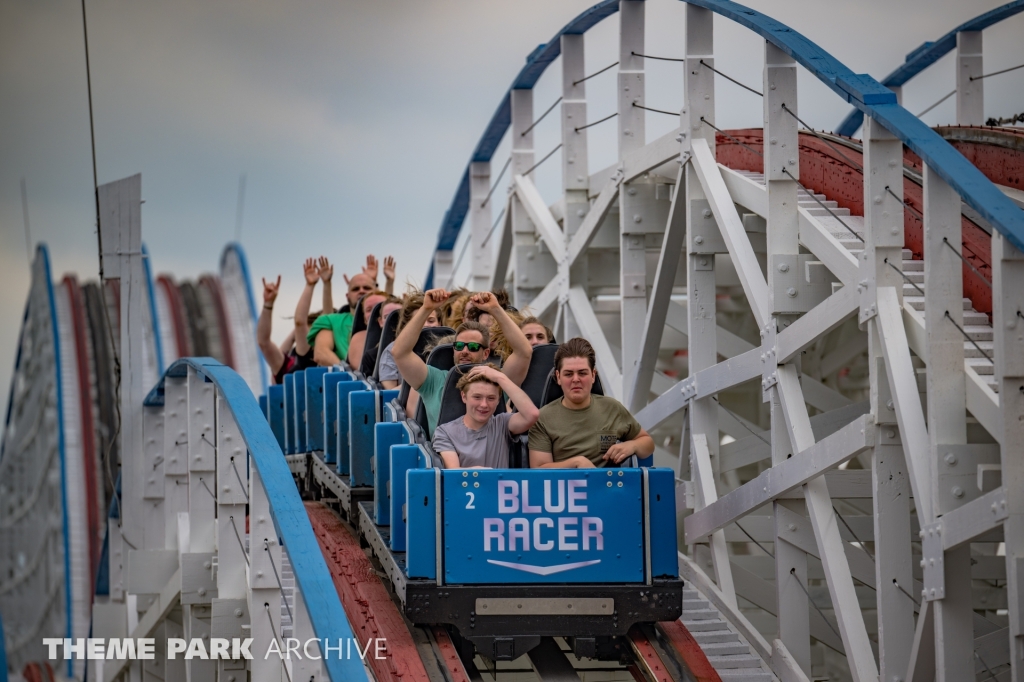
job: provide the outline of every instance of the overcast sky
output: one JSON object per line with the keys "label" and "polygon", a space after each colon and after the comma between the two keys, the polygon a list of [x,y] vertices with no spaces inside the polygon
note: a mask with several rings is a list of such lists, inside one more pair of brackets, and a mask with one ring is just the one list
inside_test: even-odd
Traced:
{"label": "overcast sky", "polygon": [[[99,183],[142,172],[143,232],[155,270],[184,278],[216,269],[219,251],[234,236],[239,175],[248,175],[242,239],[258,290],[260,276],[284,275],[280,311],[291,309],[301,285],[301,260],[308,255],[328,254],[343,272],[354,272],[367,252],[397,257],[400,279],[422,282],[440,223],[472,148],[526,55],[592,3],[588,0],[402,0],[287,3],[195,0],[143,2],[88,0]],[[97,265],[81,6],[77,0],[0,0],[0,409],[4,409],[29,278],[19,181],[26,178],[32,241],[49,244],[55,278],[66,271],[93,279]],[[883,77],[919,44],[1000,3],[996,0],[755,0],[748,3],[799,30],[858,72]],[[716,20],[716,66],[753,86],[760,82],[763,43],[724,19]],[[647,53],[681,56],[684,6],[675,0],[649,0]],[[833,129],[846,113],[845,104],[805,73],[801,76],[800,116],[815,127]],[[986,31],[986,72],[1024,62],[1020,16]],[[760,126],[760,100],[719,79],[717,97],[720,126]],[[647,105],[676,110],[682,105],[680,64],[648,61]],[[948,56],[906,88],[904,104],[918,112],[953,88],[952,60]],[[1024,110],[1024,70],[986,82],[986,115],[1007,115]],[[588,73],[615,61],[618,20],[614,15],[587,35]],[[587,83],[591,119],[614,112],[613,71]],[[591,173],[614,161],[614,122],[591,129]],[[557,67],[538,85],[534,103],[539,114],[558,95]],[[558,143],[554,116],[537,130],[537,158]],[[555,200],[558,161],[553,158],[538,176],[547,199]],[[674,126],[671,118],[648,113],[648,139]],[[951,99],[926,117],[929,124],[946,123],[955,117]],[[495,159],[495,172],[508,156],[503,145]]]}

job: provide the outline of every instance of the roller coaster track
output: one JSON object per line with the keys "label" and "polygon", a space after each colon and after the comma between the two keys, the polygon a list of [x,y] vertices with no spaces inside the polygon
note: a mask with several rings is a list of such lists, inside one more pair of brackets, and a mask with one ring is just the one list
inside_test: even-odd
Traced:
{"label": "roller coaster track", "polygon": [[[302,403],[325,374],[290,375],[286,391],[270,389],[254,342],[256,309],[241,248],[226,248],[217,275],[186,283],[149,272],[149,259],[123,254],[143,284],[141,337],[121,335],[122,312],[141,300],[126,275],[99,284],[52,277],[45,247],[36,253],[0,459],[0,602],[8,665],[16,672],[46,659],[41,636],[252,637],[254,651],[295,640],[387,641],[385,657],[233,661],[167,659],[89,667],[89,679],[187,679],[473,681],[532,671],[541,680],[574,680],[591,675],[658,682],[693,680],[1024,680],[1019,558],[1024,549],[1024,504],[1015,493],[1024,475],[1015,445],[1024,441],[1024,212],[1024,144],[1018,129],[984,127],[965,97],[981,86],[957,87],[959,125],[930,129],[899,105],[892,90],[950,50],[981,79],[980,30],[1023,9],[1020,0],[986,14],[917,51],[883,83],[853,72],[794,29],[728,0],[682,2],[681,55],[652,55],[644,47],[644,2],[604,0],[577,17],[529,57],[480,138],[442,223],[428,282],[508,287],[518,308],[535,312],[563,339],[582,334],[593,341],[605,390],[628,405],[659,443],[655,463],[675,469],[680,525],[679,575],[685,580],[681,620],[637,625],[600,656],[587,648],[586,633],[543,638],[516,662],[475,653],[472,637],[451,624],[415,624],[400,592],[405,576],[372,500],[392,493],[387,476],[357,486],[317,437],[319,428],[348,433],[349,402]],[[714,65],[713,23],[725,17],[764,39],[764,80],[748,90],[763,97],[764,129],[720,130],[715,125],[715,90],[739,83]],[[619,12],[616,113],[589,117],[583,33]],[[801,66],[855,108],[863,140],[811,131],[799,118],[796,72]],[[675,113],[646,107],[644,59],[680,60],[686,106]],[[617,125],[618,161],[595,172],[586,165],[589,128]],[[533,87],[560,60],[563,99],[536,116]],[[547,206],[532,174],[540,164],[561,161],[560,199]],[[508,134],[508,198],[499,202],[490,162]],[[557,109],[561,146],[535,154],[534,131]],[[677,115],[678,127],[658,140],[645,139],[646,115]],[[84,678],[85,660],[56,661],[68,677]]]}

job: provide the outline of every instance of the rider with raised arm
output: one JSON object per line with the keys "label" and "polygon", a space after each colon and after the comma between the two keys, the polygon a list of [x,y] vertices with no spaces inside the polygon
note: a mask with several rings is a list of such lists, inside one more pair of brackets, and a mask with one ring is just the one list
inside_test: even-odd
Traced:
{"label": "rider with raised arm", "polygon": [[[415,346],[426,319],[446,302],[450,295],[445,289],[434,289],[425,293],[423,306],[415,312],[394,343],[393,352],[394,359],[403,378],[418,392],[426,410],[429,428],[432,434],[437,425],[447,372],[427,365],[414,351]],[[513,351],[506,361],[501,371],[517,385],[521,384],[526,375],[532,355],[532,347],[516,324],[500,306],[496,297],[488,291],[472,295],[474,305],[486,311],[497,321],[507,338]],[[467,364],[479,364],[487,360],[490,354],[488,329],[479,323],[469,322],[459,326],[453,346],[456,365]]]}

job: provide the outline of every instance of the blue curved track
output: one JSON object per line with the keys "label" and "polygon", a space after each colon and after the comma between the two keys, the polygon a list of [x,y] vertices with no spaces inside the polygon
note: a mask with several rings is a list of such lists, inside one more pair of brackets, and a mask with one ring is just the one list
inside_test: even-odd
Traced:
{"label": "blue curved track", "polygon": [[[937,40],[925,42],[906,56],[905,63],[901,65],[881,81],[882,85],[890,88],[902,86],[955,48],[958,33],[966,31],[980,31],[1024,11],[1024,0],[1014,1],[980,15],[958,26]],[[836,129],[837,134],[851,137],[863,123],[864,112],[858,109],[853,109]]]}
{"label": "blue curved track", "polygon": [[[730,0],[689,0],[690,4],[706,8],[749,29],[788,54],[863,115],[869,114],[911,149],[1018,249],[1024,249],[1024,214],[963,156],[931,129],[897,103],[895,93],[868,74],[857,74],[807,37],[771,17]],[[511,121],[511,89],[532,89],[548,65],[560,54],[560,37],[564,34],[581,34],[618,10],[618,0],[603,0],[573,19],[547,43],[534,51],[504,97],[479,141],[470,162],[489,161]],[[451,204],[444,217],[435,250],[452,250],[469,207],[469,167],[468,163]],[[1024,0],[1015,1],[986,14],[951,32],[954,46],[956,30],[977,30],[1024,10]],[[947,36],[917,56],[937,55],[949,41]],[[433,268],[432,264],[425,283],[427,289],[433,285]]]}

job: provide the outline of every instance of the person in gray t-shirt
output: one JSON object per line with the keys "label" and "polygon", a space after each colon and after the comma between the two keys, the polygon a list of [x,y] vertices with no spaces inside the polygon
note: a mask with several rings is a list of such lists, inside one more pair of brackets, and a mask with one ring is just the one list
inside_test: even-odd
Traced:
{"label": "person in gray t-shirt", "polygon": [[[510,436],[527,432],[538,419],[539,410],[521,388],[504,374],[490,365],[481,365],[474,368],[459,380],[457,386],[466,405],[466,413],[463,417],[438,426],[435,430],[432,445],[443,459],[446,468],[507,468],[509,464],[509,448]],[[518,412],[494,415],[501,398],[503,390],[517,407]]]}

